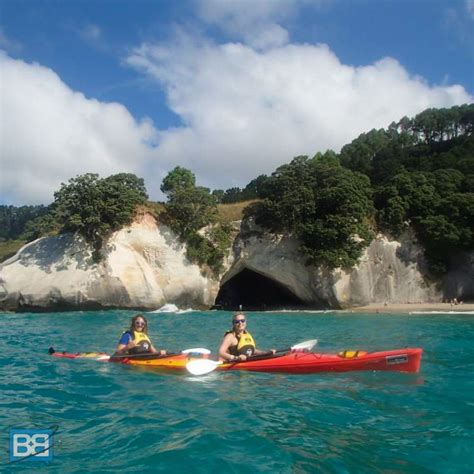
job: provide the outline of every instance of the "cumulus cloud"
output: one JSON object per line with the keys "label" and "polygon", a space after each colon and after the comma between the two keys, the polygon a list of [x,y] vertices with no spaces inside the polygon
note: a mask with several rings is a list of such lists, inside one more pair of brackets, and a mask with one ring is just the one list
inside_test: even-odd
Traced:
{"label": "cumulus cloud", "polygon": [[0,53],[0,67],[2,71],[0,139],[0,152],[2,168],[0,187],[7,202],[20,204],[49,203],[53,198],[53,192],[59,188],[59,184],[80,173],[95,172],[105,176],[120,172],[135,172],[140,175],[153,149],[155,133],[152,125],[146,121],[137,123],[123,105],[116,103],[103,103],[87,98],[82,94],[71,90],[53,71],[38,64],[29,64]]}
{"label": "cumulus cloud", "polygon": [[197,12],[200,19],[209,24],[218,26],[226,33],[232,37],[241,40],[255,48],[262,49],[284,45],[289,41],[289,32],[278,23],[282,20],[287,19],[297,11],[297,7],[309,0],[260,0],[256,2],[252,0],[198,0],[197,5]]}
{"label": "cumulus cloud", "polygon": [[183,121],[183,127],[160,131],[157,155],[161,164],[180,164],[195,171],[200,181],[211,187],[224,188],[235,185],[242,186],[261,173],[270,173],[278,166],[301,154],[312,154],[330,148],[336,150],[365,131],[386,126],[406,115],[412,116],[429,107],[444,107],[473,101],[462,86],[431,86],[419,77],[411,76],[394,58],[384,58],[371,65],[356,67],[343,64],[327,45],[289,44],[262,51],[240,43],[217,44],[202,39],[198,41],[183,34],[168,44],[143,44],[127,58],[128,64],[158,81],[166,92],[169,106]]}
{"label": "cumulus cloud", "polygon": [[102,103],[70,89],[52,70],[37,64],[32,65],[0,53],[0,67],[2,71],[0,138],[2,168],[0,188],[6,202],[20,204],[49,203],[61,183],[78,174],[96,172],[104,176],[120,172],[131,172],[145,178],[152,198],[161,198],[155,193],[164,175],[177,165],[184,166],[196,173],[199,183],[214,189],[245,185],[261,173],[267,174],[296,155],[316,153],[330,148],[336,151],[362,133],[375,128],[385,127],[404,116],[412,116],[429,107],[446,107],[474,100],[460,85],[433,86],[419,77],[413,76],[393,58],[383,58],[373,64],[356,67],[343,64],[327,45],[295,44],[286,43],[264,49],[241,43],[218,43],[181,33],[165,44],[143,43],[126,58],[127,64],[158,83],[165,94],[168,107],[181,119],[182,126],[157,131],[149,121],[137,122],[122,104]]}

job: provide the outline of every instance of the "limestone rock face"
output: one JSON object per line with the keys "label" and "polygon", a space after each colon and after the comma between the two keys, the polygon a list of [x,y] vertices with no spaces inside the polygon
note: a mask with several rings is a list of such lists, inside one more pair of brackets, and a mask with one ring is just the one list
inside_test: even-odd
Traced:
{"label": "limestone rock face", "polygon": [[[348,271],[338,269],[331,271],[305,265],[304,259],[298,252],[298,241],[287,235],[274,236],[259,231],[257,227],[250,224],[249,228],[243,230],[234,243],[234,257],[229,270],[223,278],[222,284],[228,282],[245,268],[273,280],[283,286],[301,300],[302,304],[315,307],[341,308],[378,303],[438,302],[446,298],[446,292],[441,286],[429,283],[425,276],[427,270],[422,250],[416,243],[412,235],[406,235],[398,242],[381,235],[377,236],[365,250],[358,264]],[[473,297],[474,267],[472,261],[456,267],[456,271],[447,275],[444,287],[448,286],[454,296]]]}
{"label": "limestone rock face", "polygon": [[136,222],[112,235],[103,251],[105,259],[98,265],[92,261],[90,248],[80,237],[68,234],[39,239],[26,245],[14,256],[0,265],[0,310],[35,310],[113,308],[111,307],[157,309],[166,304],[174,304],[181,308],[209,308],[215,303],[221,287],[232,284],[234,278],[244,270],[248,270],[274,282],[296,297],[301,305],[316,308],[343,308],[376,303],[438,302],[445,298],[472,299],[474,295],[474,255],[459,254],[453,257],[454,268],[439,285],[428,283],[423,253],[412,236],[407,235],[398,242],[380,235],[371,242],[357,265],[349,270],[327,270],[305,265],[305,259],[299,254],[299,241],[288,235],[274,235],[264,232],[250,221],[237,226],[233,247],[226,259],[221,280],[203,275],[202,270],[187,260],[185,247],[166,226],[158,225],[152,216],[144,215]]}
{"label": "limestone rock face", "polygon": [[342,306],[350,306],[365,305],[371,303],[399,303],[432,302],[441,301],[442,295],[433,283],[427,283],[424,274],[426,274],[426,263],[424,259],[422,249],[416,244],[411,236],[406,236],[399,241],[389,240],[386,236],[378,235],[366,249],[357,266],[347,272],[340,272],[340,276],[335,285],[336,297]]}
{"label": "limestone rock face", "polygon": [[80,237],[68,234],[55,237],[42,238],[26,245],[14,256],[0,265],[0,308],[11,310],[68,309],[110,307],[156,309],[167,303],[174,303],[181,307],[208,307],[212,305],[218,290],[218,282],[201,274],[200,268],[186,260],[185,248],[166,226],[158,226],[152,216],[144,216],[141,220],[111,236],[104,250],[105,258],[100,264],[92,263],[90,248]]}

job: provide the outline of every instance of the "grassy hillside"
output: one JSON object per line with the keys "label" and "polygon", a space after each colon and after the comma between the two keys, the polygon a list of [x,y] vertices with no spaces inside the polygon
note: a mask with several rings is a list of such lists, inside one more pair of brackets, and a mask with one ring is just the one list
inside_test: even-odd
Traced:
{"label": "grassy hillside", "polygon": [[0,263],[6,260],[15,254],[22,246],[26,244],[26,240],[11,240],[7,241],[0,241]]}
{"label": "grassy hillside", "polygon": [[229,204],[218,204],[218,221],[221,223],[229,223],[235,221],[241,220],[243,216],[243,212],[246,207],[251,204],[258,200],[249,200],[241,202]]}

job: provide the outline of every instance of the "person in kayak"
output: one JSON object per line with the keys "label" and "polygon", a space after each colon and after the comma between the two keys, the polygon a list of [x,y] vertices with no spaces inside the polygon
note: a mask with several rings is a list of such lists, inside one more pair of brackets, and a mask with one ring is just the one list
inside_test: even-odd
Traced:
{"label": "person in kayak", "polygon": [[166,355],[166,351],[164,350],[157,351],[153,345],[148,335],[148,324],[146,319],[143,315],[139,314],[132,317],[130,328],[122,334],[116,350],[115,354],[131,354],[150,353],[154,353],[162,355]]}
{"label": "person in kayak", "polygon": [[[254,339],[246,329],[246,316],[241,312],[234,314],[232,321],[232,329],[225,333],[223,340],[219,349],[219,356],[222,360],[229,361],[245,361],[249,357],[256,355],[266,355],[270,352],[257,349]],[[276,353],[273,348],[270,353]]]}

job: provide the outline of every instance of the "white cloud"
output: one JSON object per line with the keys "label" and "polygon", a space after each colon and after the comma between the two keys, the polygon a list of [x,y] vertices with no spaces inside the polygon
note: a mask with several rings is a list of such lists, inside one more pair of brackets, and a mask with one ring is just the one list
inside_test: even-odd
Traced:
{"label": "white cloud", "polygon": [[179,164],[195,171],[200,182],[215,188],[225,188],[235,185],[242,186],[261,173],[270,173],[278,166],[301,154],[312,154],[329,148],[337,150],[363,132],[376,128],[384,127],[406,115],[412,116],[429,107],[445,107],[474,100],[461,86],[430,86],[421,78],[412,76],[393,58],[384,58],[374,64],[358,67],[343,65],[327,45],[291,44],[261,52],[239,43],[215,44],[182,35],[169,44],[144,44],[127,59],[129,64],[158,81],[166,92],[170,108],[183,119],[184,127],[160,132],[157,156],[162,166]]}
{"label": "white cloud", "polygon": [[149,122],[138,123],[121,104],[100,102],[86,98],[83,94],[72,91],[53,71],[37,64],[29,64],[0,53],[0,68],[2,72],[0,138],[0,152],[2,169],[0,186],[2,194],[8,197],[8,202],[26,204],[52,202],[53,192],[58,189],[61,182],[77,175],[89,172],[96,172],[104,176],[124,171],[142,173],[144,165],[148,162],[155,131]]}
{"label": "white cloud", "polygon": [[197,4],[197,14],[205,22],[212,25],[216,25],[233,38],[241,40],[255,48],[264,49],[283,45],[289,42],[289,32],[278,23],[283,19],[287,19],[297,12],[298,8],[301,4],[308,3],[308,0],[198,0]]}
{"label": "white cloud", "polygon": [[278,166],[301,154],[312,154],[330,148],[336,150],[362,133],[373,128],[385,127],[404,116],[412,116],[428,107],[446,107],[474,100],[461,86],[430,86],[421,78],[411,76],[395,59],[384,58],[373,64],[357,67],[342,64],[327,45],[289,44],[262,50],[239,43],[218,44],[181,33],[168,43],[156,44],[145,43],[126,59],[127,63],[158,82],[166,95],[168,107],[181,119],[183,126],[157,131],[149,121],[137,122],[122,104],[102,103],[70,89],[53,71],[38,64],[29,64],[0,53],[2,76],[0,120],[1,192],[9,203],[49,203],[61,183],[78,174],[96,172],[104,176],[120,172],[132,172],[147,179],[148,192],[154,197],[164,175],[176,165],[184,166],[196,173],[199,183],[214,188],[243,186],[261,173],[270,173]]}

